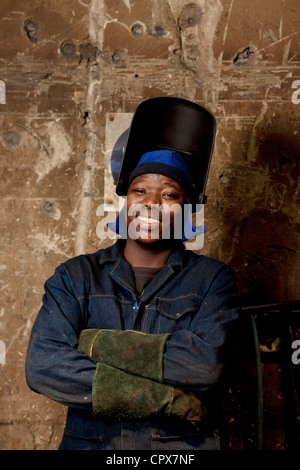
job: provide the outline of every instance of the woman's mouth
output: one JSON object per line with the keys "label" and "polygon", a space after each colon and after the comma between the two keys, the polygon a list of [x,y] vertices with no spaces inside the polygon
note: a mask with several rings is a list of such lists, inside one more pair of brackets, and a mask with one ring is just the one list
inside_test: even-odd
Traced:
{"label": "woman's mouth", "polygon": [[144,226],[142,225],[158,226],[159,224],[159,220],[157,219],[152,218],[148,217],[138,216],[137,218],[141,225]]}

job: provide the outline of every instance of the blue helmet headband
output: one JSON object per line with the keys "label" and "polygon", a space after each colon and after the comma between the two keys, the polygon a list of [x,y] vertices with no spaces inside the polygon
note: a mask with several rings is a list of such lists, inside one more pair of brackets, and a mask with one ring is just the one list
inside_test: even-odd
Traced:
{"label": "blue helmet headband", "polygon": [[178,152],[170,150],[158,150],[143,154],[136,168],[132,172],[130,176],[128,185],[129,187],[134,178],[146,173],[155,173],[167,176],[179,183],[187,195],[191,185],[191,176],[183,158]]}
{"label": "blue helmet headband", "polygon": [[[185,191],[187,204],[189,205],[189,210],[185,221],[183,234],[181,241],[183,242],[193,238],[198,235],[206,231],[206,227],[202,226],[197,228],[193,226],[191,219],[191,206],[188,197],[191,184],[191,176],[183,158],[177,151],[167,150],[157,150],[143,154],[138,164],[131,174],[129,180],[128,187],[137,176],[150,173],[161,174],[170,178],[178,182]],[[107,224],[108,228],[113,231],[126,238],[127,234],[127,229],[125,234],[126,220],[124,207],[114,223]]]}

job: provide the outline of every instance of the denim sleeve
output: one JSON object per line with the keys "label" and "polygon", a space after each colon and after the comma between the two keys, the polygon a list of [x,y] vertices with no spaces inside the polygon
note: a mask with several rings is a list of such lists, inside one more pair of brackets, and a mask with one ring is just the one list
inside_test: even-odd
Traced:
{"label": "denim sleeve", "polygon": [[43,303],[32,329],[27,352],[25,370],[27,383],[30,389],[65,405],[83,409],[92,409],[92,383],[96,368],[96,362],[91,358],[77,351],[77,339],[82,328],[82,317],[79,304],[74,294],[66,269],[61,265],[56,270],[54,274],[45,284],[45,292],[43,298]]}
{"label": "denim sleeve", "polygon": [[199,309],[191,322],[189,329],[184,329],[174,332],[167,341],[164,357],[164,381],[175,386],[201,393],[209,390],[219,383],[225,367],[229,360],[238,324],[239,314],[235,281],[232,271],[228,266],[222,265],[212,280]]}

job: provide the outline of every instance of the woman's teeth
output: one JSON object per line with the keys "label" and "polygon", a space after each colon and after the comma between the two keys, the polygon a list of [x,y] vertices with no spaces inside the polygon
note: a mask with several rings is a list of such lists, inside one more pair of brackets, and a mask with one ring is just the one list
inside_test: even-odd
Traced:
{"label": "woman's teeth", "polygon": [[151,218],[150,218],[139,216],[139,220],[148,224],[159,224],[159,220]]}

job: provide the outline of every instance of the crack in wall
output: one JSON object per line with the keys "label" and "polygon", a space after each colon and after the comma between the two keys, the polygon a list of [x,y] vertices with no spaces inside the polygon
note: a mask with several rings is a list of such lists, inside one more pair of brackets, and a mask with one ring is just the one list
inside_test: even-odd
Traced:
{"label": "crack in wall", "polygon": [[[82,171],[80,172],[81,182],[81,186],[76,213],[77,222],[75,236],[75,256],[84,253],[86,244],[87,232],[89,225],[92,206],[92,196],[95,177],[98,166],[95,157],[97,148],[98,132],[96,121],[96,117],[97,105],[101,98],[101,71],[97,61],[93,62],[88,62],[88,84],[86,100],[86,107],[84,128],[86,141]],[[104,34],[103,20],[105,17],[103,0],[92,0],[90,5],[89,24],[89,37],[91,44],[95,44],[98,49],[102,49],[103,38]]]}

